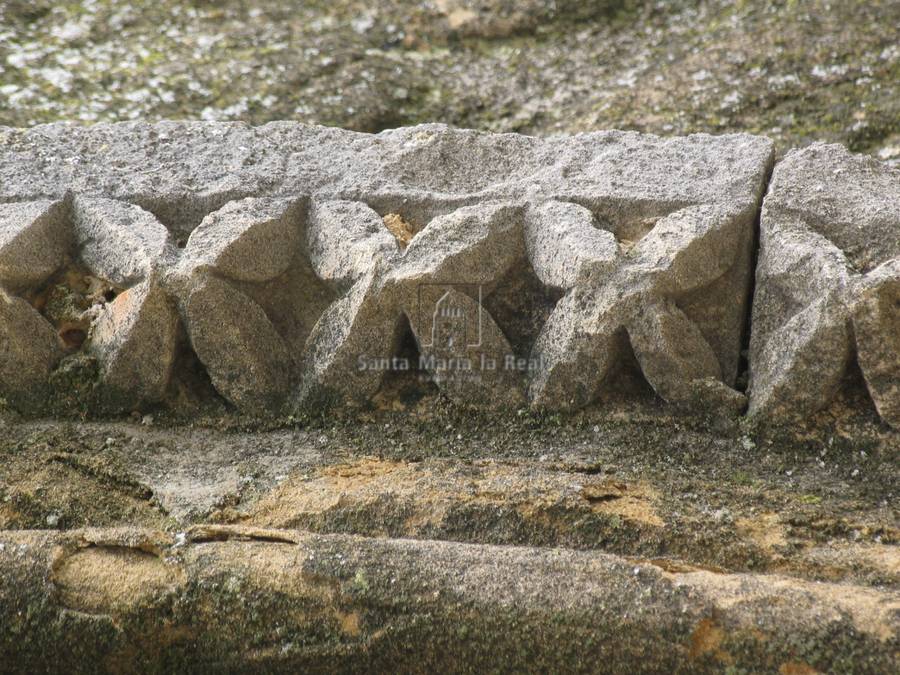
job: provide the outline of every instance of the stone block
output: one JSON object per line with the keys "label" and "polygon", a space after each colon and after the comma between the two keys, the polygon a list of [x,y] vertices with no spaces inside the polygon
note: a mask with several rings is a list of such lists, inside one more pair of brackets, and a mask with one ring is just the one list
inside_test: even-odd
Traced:
{"label": "stone block", "polygon": [[885,422],[900,426],[900,351],[898,347],[900,324],[900,174],[873,159],[851,154],[843,146],[819,144],[790,152],[776,168],[762,210],[760,248],[753,310],[751,347],[750,414],[779,420],[805,416],[826,407],[834,398],[851,363],[856,359],[878,412]]}
{"label": "stone block", "polygon": [[[177,329],[166,307],[175,307],[192,346],[220,394],[239,407],[254,411],[276,410],[288,399],[307,402],[324,389],[365,402],[378,392],[402,345],[415,342],[417,369],[454,401],[477,406],[573,408],[591,404],[603,390],[616,389],[615,368],[633,352],[644,377],[661,397],[680,406],[741,408],[743,397],[735,391],[751,276],[753,228],[774,151],[770,140],[747,135],[664,138],[628,132],[601,132],[549,139],[481,133],[432,124],[369,135],[289,123],[262,125],[163,122],[5,130],[0,162],[0,202],[33,200],[38,211],[16,225],[46,239],[49,226],[33,225],[52,199],[67,199],[72,246],[47,247],[33,279],[18,273],[18,283],[34,285],[68,253],[72,261],[111,287],[110,299],[84,311],[93,324],[89,346],[100,358],[109,382],[136,400],[158,400],[164,390]],[[514,303],[509,296],[526,287],[555,305],[546,308]]]}

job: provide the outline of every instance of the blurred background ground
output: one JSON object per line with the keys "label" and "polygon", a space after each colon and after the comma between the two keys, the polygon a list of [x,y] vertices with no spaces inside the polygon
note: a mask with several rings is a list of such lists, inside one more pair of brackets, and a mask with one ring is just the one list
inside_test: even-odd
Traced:
{"label": "blurred background ground", "polygon": [[852,149],[900,164],[900,0],[838,1],[677,0],[670,2],[639,2],[632,0],[455,0],[358,2],[353,0],[290,2],[284,0],[157,2],[0,0],[0,125],[26,126],[63,119],[85,123],[158,118],[265,121],[287,119],[372,131],[431,120],[486,130],[540,134],[618,128],[666,134],[743,131],[770,135],[782,150],[817,140],[841,141]]}

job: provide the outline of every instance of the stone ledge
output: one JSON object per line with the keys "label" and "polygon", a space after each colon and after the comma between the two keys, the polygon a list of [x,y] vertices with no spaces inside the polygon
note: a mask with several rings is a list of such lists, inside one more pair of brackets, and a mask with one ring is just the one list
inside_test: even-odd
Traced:
{"label": "stone ledge", "polygon": [[889,672],[896,658],[899,597],[895,592],[806,582],[775,576],[731,575],[585,552],[367,538],[239,527],[200,526],[177,536],[149,530],[85,530],[59,534],[35,532],[4,533],[0,539],[1,655],[24,671],[30,664],[67,663],[70,672],[127,667],[133,671],[160,667],[300,669],[357,672],[364,669],[467,671],[471,669],[658,672],[664,671],[720,672],[722,668],[836,670],[851,666],[859,672]]}

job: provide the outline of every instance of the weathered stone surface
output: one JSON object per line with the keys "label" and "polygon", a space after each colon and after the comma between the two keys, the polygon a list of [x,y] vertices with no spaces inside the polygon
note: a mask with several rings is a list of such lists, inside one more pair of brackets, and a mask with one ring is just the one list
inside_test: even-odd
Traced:
{"label": "weathered stone surface", "polygon": [[40,400],[42,387],[46,385],[49,373],[61,357],[63,352],[55,330],[37,311],[21,298],[10,296],[0,289],[0,392],[14,401],[23,400],[34,402]]}
{"label": "weathered stone surface", "polygon": [[[449,397],[465,404],[512,405],[521,400],[521,374],[503,366],[515,352],[480,302],[518,259],[523,259],[522,208],[501,203],[462,208],[448,215],[435,218],[413,238],[404,252],[377,234],[370,235],[374,222],[368,208],[350,209],[343,204],[321,208],[327,213],[345,212],[350,217],[361,216],[366,220],[349,228],[359,249],[346,260],[347,246],[339,237],[318,234],[327,222],[314,224],[315,243],[312,266],[328,273],[344,258],[348,270],[344,276],[332,275],[333,283],[359,278],[346,295],[329,308],[311,333],[301,399],[323,389],[336,390],[351,398],[367,398],[376,392],[385,374],[393,369],[416,369],[420,364],[394,364],[404,318],[408,322],[419,348],[421,365]],[[362,272],[363,250],[368,250],[368,271]]]}
{"label": "weathered stone surface", "polygon": [[581,276],[595,270],[600,274],[609,273],[615,267],[619,253],[619,246],[613,233],[596,227],[593,214],[583,206],[569,202],[550,201],[529,210],[527,221],[526,242],[528,253],[538,279],[547,286],[559,290],[567,291],[575,286]]}
{"label": "weathered stone surface", "polygon": [[70,189],[77,194],[119,199],[144,206],[158,215],[178,236],[186,236],[205,216],[231,200],[244,197],[314,195],[355,200],[407,202],[407,211],[425,210],[428,202],[495,199],[562,200],[586,204],[624,219],[646,213],[648,206],[669,212],[684,205],[709,202],[744,203],[756,196],[773,150],[768,139],[742,134],[664,138],[630,132],[611,131],[544,139],[507,134],[495,135],[432,124],[387,131],[373,135],[279,121],[255,128],[239,123],[162,122],[154,124],[128,123],[82,127],[57,124],[26,130],[3,128],[4,142],[0,156],[0,201],[61,197]]}
{"label": "weathered stone surface", "polygon": [[879,414],[887,422],[897,426],[900,403],[900,354],[897,350],[897,311],[900,295],[900,174],[871,159],[852,155],[839,145],[816,145],[803,150],[793,151],[777,166],[763,207],[760,248],[751,337],[751,414],[784,418],[808,414],[826,406],[833,398],[852,359],[856,357]]}
{"label": "weathered stone surface", "polygon": [[[661,138],[631,133],[607,132],[551,139],[477,133],[432,124],[371,135],[285,123],[253,128],[238,124],[160,123],[8,131],[0,157],[1,199],[73,194],[72,209],[78,259],[94,274],[123,290],[153,276],[178,302],[187,323],[201,320],[187,299],[208,282],[219,288],[218,301],[250,302],[250,313],[282,357],[290,345],[275,383],[272,354],[251,357],[269,365],[235,390],[279,392],[296,389],[301,402],[323,389],[366,400],[377,391],[410,330],[421,357],[420,364],[449,396],[464,402],[520,405],[526,384],[532,404],[543,407],[581,407],[615,385],[615,369],[633,353],[645,378],[664,399],[688,408],[741,408],[743,399],[734,389],[746,320],[755,215],[773,155],[770,141],[752,136]],[[485,308],[495,297],[534,279],[549,299],[564,295],[553,310],[524,307],[527,336],[504,313],[498,322]],[[237,323],[240,309],[219,307],[225,322]],[[212,377],[223,394],[233,368],[222,366],[230,375]],[[206,350],[213,331],[187,329],[190,336],[205,334]],[[187,244],[180,256],[172,243],[176,237]],[[225,395],[234,402],[250,400],[234,391]],[[46,164],[46,152],[66,160]]]}
{"label": "weathered stone surface", "polygon": [[[614,133],[548,140],[478,134],[430,126],[369,136],[280,124],[261,129],[213,125],[139,125],[57,134],[51,127],[4,137],[0,173],[24,191],[71,188],[72,265],[53,278],[53,288],[75,279],[92,302],[67,309],[95,318],[86,346],[99,360],[105,393],[139,404],[164,398],[180,321],[217,391],[243,411],[283,413],[285,401],[317,404],[321,389],[368,401],[364,411],[336,413],[325,429],[281,423],[273,434],[237,433],[118,422],[67,426],[19,423],[0,406],[0,526],[25,528],[144,523],[155,529],[0,533],[0,663],[32,672],[57,662],[87,670],[469,670],[800,671],[894,671],[897,658],[897,557],[884,504],[891,490],[889,453],[897,434],[864,421],[866,453],[848,452],[785,473],[786,459],[843,442],[830,428],[752,455],[768,438],[737,424],[681,424],[670,409],[638,404],[580,414],[578,424],[560,425],[520,409],[528,401],[555,409],[585,405],[615,387],[616,368],[634,362],[660,397],[693,411],[741,408],[745,400],[734,385],[746,318],[755,221],[772,145],[749,137],[669,139]],[[888,422],[898,416],[898,255],[890,243],[895,181],[880,168],[814,148],[789,158],[798,173],[850,184],[847,199],[819,200],[777,175],[772,210],[786,235],[768,248],[762,323],[780,351],[759,370],[796,409],[824,405],[855,357],[879,411]],[[0,393],[39,393],[52,368],[61,353],[39,285],[45,271],[0,294]],[[412,347],[443,394],[464,405],[516,407],[518,415],[476,415],[414,397],[404,416],[378,417],[393,359]],[[51,149],[29,155],[28,141],[44,134]],[[850,228],[858,213],[876,243]],[[85,157],[98,164],[93,178],[80,165]],[[51,249],[35,269],[53,269]]]}
{"label": "weathered stone surface", "polygon": [[598,667],[636,672],[721,672],[723,667],[790,672],[803,668],[826,672],[847,664],[847,654],[860,671],[890,672],[896,664],[898,594],[890,590],[805,582],[784,577],[727,574],[588,552],[307,534],[296,531],[210,525],[192,528],[179,539],[159,531],[134,529],[4,533],[0,542],[0,655],[23,672],[50,661],[71,664],[70,672],[137,664],[134,654],[147,654],[149,669],[163,662],[182,670],[235,669],[352,672],[368,670],[464,672],[498,670],[596,672]]}
{"label": "weathered stone surface", "polygon": [[247,198],[229,203],[205,218],[191,234],[186,246],[184,263],[192,268],[210,266],[223,275],[237,281],[262,282],[284,274],[300,248],[300,219],[303,214],[302,201],[286,199],[261,199]]}
{"label": "weathered stone surface", "polygon": [[374,259],[390,259],[396,254],[398,246],[396,240],[385,227],[381,216],[365,203],[354,201],[325,201],[315,203],[312,208],[307,233],[309,254],[316,273],[320,278],[334,283],[340,287],[348,287],[362,277],[372,265]]}
{"label": "weathered stone surface", "polygon": [[121,287],[128,287],[148,277],[154,269],[161,268],[171,262],[172,246],[170,234],[153,214],[137,206],[111,199],[76,197],[73,203],[73,227],[81,261],[95,274]]}
{"label": "weathered stone surface", "polygon": [[[656,221],[652,228],[638,241],[614,248],[608,237],[592,249],[598,257],[587,259],[549,253],[559,242],[547,234],[563,228],[562,244],[596,238],[593,221],[583,211],[574,225],[557,217],[578,210],[557,205],[533,217],[550,219],[546,225],[532,224],[539,234],[529,237],[531,257],[539,278],[548,279],[567,291],[538,337],[532,356],[544,366],[531,383],[531,395],[536,404],[548,407],[579,407],[590,403],[630,345],[647,380],[665,400],[695,408],[699,398],[715,406],[740,409],[742,396],[728,387],[736,375],[750,262],[753,210],[750,204],[736,207],[723,204],[706,204],[686,207]],[[721,280],[733,267],[737,268],[728,290],[737,301],[710,320],[706,315],[690,316],[679,308],[678,302]]]}
{"label": "weathered stone surface", "polygon": [[227,282],[200,271],[193,280],[191,289],[184,301],[184,313],[187,330],[194,349],[209,373],[212,383],[223,396],[239,407],[252,412],[278,413],[288,393],[292,360],[284,341],[272,325],[262,308]]}
{"label": "weathered stone surface", "polygon": [[[120,408],[162,400],[173,364],[178,317],[155,281],[171,263],[174,253],[168,232],[153,215],[136,206],[108,199],[76,197],[60,201],[2,205],[4,245],[0,249],[4,283],[30,300],[39,312],[17,299],[19,330],[36,335],[34,345],[28,346],[33,358],[44,365],[30,364],[24,370],[32,376],[9,377],[9,387],[26,389],[38,379],[45,379],[61,355],[60,346],[71,352],[81,349],[90,331],[89,350],[102,362],[102,398]],[[41,284],[57,272],[50,289],[42,289]],[[154,281],[142,281],[152,276]]]}
{"label": "weathered stone surface", "polygon": [[[894,427],[900,427],[900,258],[896,258],[870,272],[859,285],[857,301],[853,308],[852,321],[856,340],[857,358],[867,383],[868,390],[881,417]],[[900,231],[900,220],[896,228]]]}
{"label": "weathered stone surface", "polygon": [[175,357],[179,320],[171,301],[156,283],[147,281],[123,292],[101,312],[91,327],[90,348],[98,357],[103,367],[103,380],[108,396],[117,407],[128,407],[162,400],[169,382]]}
{"label": "weathered stone surface", "polygon": [[37,285],[45,280],[64,264],[69,247],[69,237],[66,219],[68,209],[62,201],[44,201],[0,204],[0,285],[13,289]]}

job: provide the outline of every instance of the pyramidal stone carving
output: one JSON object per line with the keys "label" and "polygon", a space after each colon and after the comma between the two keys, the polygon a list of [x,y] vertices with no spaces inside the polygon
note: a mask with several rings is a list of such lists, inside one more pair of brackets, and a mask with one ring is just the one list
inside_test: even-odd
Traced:
{"label": "pyramidal stone carving", "polygon": [[[481,302],[524,254],[521,207],[500,202],[461,208],[433,219],[401,251],[375,212],[365,206],[321,205],[308,230],[315,252],[312,263],[322,277],[335,283],[353,283],[347,294],[331,306],[316,325],[310,338],[305,381],[301,388],[301,398],[321,387],[337,390],[347,396],[368,398],[377,392],[385,370],[374,365],[390,359],[397,351],[398,326],[408,320],[421,354],[420,362],[449,399],[486,406],[497,405],[515,406],[525,402],[518,371],[504,367],[508,356],[515,352]],[[352,243],[361,254],[346,251],[343,228],[333,226],[339,212],[361,220],[350,225]]]}
{"label": "pyramidal stone carving", "polygon": [[258,285],[285,275],[299,250],[300,224],[305,202],[297,199],[246,198],[231,202],[207,216],[191,234],[177,269],[170,277],[170,286],[180,301],[190,342],[218,392],[238,407],[255,412],[278,411],[288,399],[293,362],[287,342],[277,330],[263,308],[242,289],[242,285]]}
{"label": "pyramidal stone carving", "polygon": [[43,200],[33,202],[0,204],[0,284],[8,289],[22,289],[42,283],[63,265],[68,252],[70,237],[66,225],[64,204],[60,201]]}
{"label": "pyramidal stone carving", "polygon": [[872,159],[851,154],[842,146],[820,144],[790,152],[775,170],[762,212],[760,248],[753,313],[751,349],[750,414],[787,419],[819,411],[832,401],[855,358],[880,418],[895,427],[900,426],[900,173]]}
{"label": "pyramidal stone carving", "polygon": [[[569,409],[588,405],[615,388],[621,367],[632,363],[661,398],[683,409],[741,411],[747,402],[738,388],[742,348],[750,330],[750,413],[778,418],[827,406],[854,358],[858,362],[877,411],[891,425],[898,422],[898,183],[896,172],[832,145],[791,152],[777,167],[762,212],[758,267],[753,270],[755,227],[775,156],[770,140],[747,135],[660,137],[627,132],[602,132],[547,139],[488,134],[428,124],[374,135],[293,124],[164,123],[0,129],[0,395],[14,401],[41,390],[60,363],[84,353],[99,362],[99,386],[123,409],[168,400],[180,350],[192,352],[220,396],[243,411],[274,414],[334,393],[348,401],[367,401],[378,393],[412,341],[415,368],[449,398],[467,405]],[[544,298],[542,307],[513,301],[524,287]],[[749,299],[756,274],[752,322]]]}
{"label": "pyramidal stone carving", "polygon": [[[627,343],[632,347],[645,378],[664,399],[681,404],[743,408],[743,396],[731,388],[736,374],[742,315],[750,270],[753,206],[749,201],[739,208],[709,203],[686,207],[657,220],[641,240],[622,247],[609,232],[598,233],[592,214],[582,207],[557,203],[544,204],[529,221],[529,239],[532,261],[540,278],[565,292],[535,344],[535,358],[544,365],[530,385],[534,402],[553,407],[589,404],[612,369],[622,361]],[[731,273],[732,283],[724,295],[734,302],[717,308],[711,319],[705,311],[689,316],[678,303],[709,288]]]}
{"label": "pyramidal stone carving", "polygon": [[48,375],[67,353],[82,350],[100,361],[101,397],[128,407],[163,400],[174,357],[178,318],[157,282],[173,256],[169,232],[149,213],[136,206],[111,199],[67,196],[61,200],[0,204],[2,227],[0,254],[6,320],[0,323],[0,332],[7,336],[2,356],[3,377],[0,392],[14,401],[39,402],[46,395]]}

